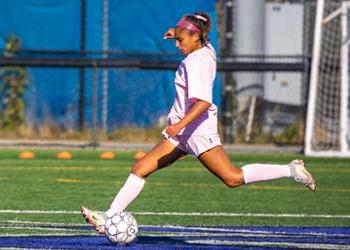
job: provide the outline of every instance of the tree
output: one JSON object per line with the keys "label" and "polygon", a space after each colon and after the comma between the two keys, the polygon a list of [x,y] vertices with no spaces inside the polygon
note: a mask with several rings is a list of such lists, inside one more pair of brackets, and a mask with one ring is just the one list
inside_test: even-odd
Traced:
{"label": "tree", "polygon": [[[2,100],[0,107],[0,126],[4,128],[11,129],[15,129],[20,127],[24,125],[25,121],[24,112],[25,108],[24,99],[24,94],[29,84],[28,75],[27,70],[23,67],[2,67],[0,70],[0,96]],[[20,40],[17,36],[10,35],[7,39],[4,54],[5,57],[14,57],[16,53],[20,48]]]}

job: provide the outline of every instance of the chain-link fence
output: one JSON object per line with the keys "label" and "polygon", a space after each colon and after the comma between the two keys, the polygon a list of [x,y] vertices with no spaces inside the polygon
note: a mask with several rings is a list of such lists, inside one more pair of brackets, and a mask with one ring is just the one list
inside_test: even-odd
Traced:
{"label": "chain-link fence", "polygon": [[[226,60],[236,61],[242,63],[254,63],[259,62],[280,64],[277,68],[267,67],[261,69],[255,66],[248,70],[236,70],[231,73],[225,73],[223,77],[223,114],[222,121],[224,126],[223,133],[226,142],[249,142],[262,143],[271,142],[279,144],[297,144],[302,145],[304,139],[305,115],[307,103],[310,58],[311,54],[316,1],[236,1],[219,1],[219,13],[221,41],[222,54],[226,56]],[[300,64],[298,69],[290,66],[284,67],[288,64]]]}
{"label": "chain-link fence", "polygon": [[[168,10],[151,22],[152,13],[165,7],[160,0],[158,8],[135,2],[129,4],[116,1],[105,0],[97,5],[95,1],[82,0],[65,7],[77,14],[72,28],[69,22],[62,29],[68,28],[65,32],[74,35],[76,39],[64,39],[61,34],[56,38],[62,40],[61,47],[52,47],[52,37],[58,26],[54,21],[43,24],[48,30],[49,41],[41,40],[33,47],[28,39],[42,35],[42,40],[47,37],[33,29],[29,35],[17,36],[17,29],[9,30],[0,28],[0,45],[3,49],[0,59],[0,94],[1,98],[0,139],[69,139],[94,141],[109,140],[153,142],[159,139],[160,130],[165,126],[167,113],[171,107],[175,93],[173,85],[175,67],[181,59],[172,43],[162,41],[162,32],[179,18],[185,8],[178,10],[169,21],[161,22]],[[218,51],[218,67],[220,71],[216,80],[214,99],[220,110],[220,130],[225,142],[290,143],[302,143],[303,138],[309,64],[315,1],[272,1],[254,0],[253,6],[242,0],[219,0],[210,5],[192,4],[191,9],[195,10],[201,7],[212,15],[215,26],[212,32],[212,41]],[[136,21],[132,14],[121,15],[131,8],[143,10]],[[11,12],[15,6],[6,0],[6,10]],[[47,12],[58,11],[49,4]],[[28,23],[28,28],[33,28],[33,24]],[[68,0],[60,2],[68,5]],[[153,11],[147,13],[148,8]]]}

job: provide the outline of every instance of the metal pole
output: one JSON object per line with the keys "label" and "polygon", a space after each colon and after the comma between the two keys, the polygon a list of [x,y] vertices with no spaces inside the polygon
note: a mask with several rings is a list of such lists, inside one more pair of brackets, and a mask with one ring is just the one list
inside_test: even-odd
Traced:
{"label": "metal pole", "polygon": [[340,119],[340,151],[346,156],[349,150],[348,143],[348,126],[349,126],[348,122],[349,118],[348,114],[349,102],[349,54],[348,19],[348,9],[350,6],[350,1],[348,2],[343,2],[341,8],[342,15],[341,16],[341,37],[342,41],[341,48],[341,96]]}
{"label": "metal pole", "polygon": [[315,22],[314,41],[312,56],[312,60],[310,80],[309,87],[308,101],[307,110],[306,124],[305,137],[305,142],[304,151],[307,156],[313,154],[312,143],[314,120],[316,109],[316,99],[318,80],[318,71],[320,60],[322,37],[322,23],[324,7],[324,0],[317,0],[317,6]]}
{"label": "metal pole", "polygon": [[[224,76],[223,105],[223,119],[224,135],[223,137],[224,143],[234,143],[234,118],[235,94],[235,83],[231,72],[227,72]],[[233,41],[233,0],[226,0],[225,3],[225,46],[224,55],[232,55]]]}
{"label": "metal pole", "polygon": [[[102,128],[104,132],[107,132],[108,128],[108,80],[109,82],[108,75],[108,69],[104,68],[102,72],[102,124]],[[108,51],[109,49],[109,0],[104,0],[103,3],[103,33],[102,35],[103,51]],[[105,53],[104,52],[103,57],[103,58],[107,58],[109,56]]]}
{"label": "metal pole", "polygon": [[[85,121],[85,117],[84,113],[85,109],[85,95],[84,97],[85,91],[85,71],[83,67],[81,67],[80,70],[79,92],[79,104],[78,111],[79,109],[78,118],[78,123],[79,131],[83,131],[85,129],[84,125]],[[81,0],[81,17],[80,38],[80,52],[81,56],[84,56],[86,49],[86,0]]]}
{"label": "metal pole", "polygon": [[98,109],[98,68],[96,62],[95,65],[93,69],[93,104],[92,102],[93,108],[93,122],[92,135],[92,139],[91,146],[93,147],[97,147],[98,145],[97,131],[98,121],[97,113]]}

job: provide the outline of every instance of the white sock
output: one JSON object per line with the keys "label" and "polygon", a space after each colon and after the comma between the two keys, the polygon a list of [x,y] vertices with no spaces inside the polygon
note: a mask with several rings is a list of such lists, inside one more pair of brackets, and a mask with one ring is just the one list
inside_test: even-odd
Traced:
{"label": "white sock", "polygon": [[110,206],[109,210],[107,210],[106,215],[111,217],[114,213],[124,211],[133,201],[140,193],[143,189],[145,183],[145,179],[139,177],[133,174],[130,174],[123,186],[119,191]]}
{"label": "white sock", "polygon": [[289,165],[267,164],[250,164],[242,167],[245,184],[262,181],[266,181],[271,180],[287,177],[291,177],[291,171]]}

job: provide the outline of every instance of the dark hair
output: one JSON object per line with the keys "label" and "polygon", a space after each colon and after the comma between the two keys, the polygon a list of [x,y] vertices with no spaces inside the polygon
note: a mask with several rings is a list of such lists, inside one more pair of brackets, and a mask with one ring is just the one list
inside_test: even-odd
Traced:
{"label": "dark hair", "polygon": [[208,37],[211,27],[211,21],[210,17],[207,13],[201,12],[197,12],[192,15],[188,15],[184,16],[185,20],[191,23],[197,27],[201,30],[200,35],[199,33],[201,43],[204,45],[206,45],[209,41],[209,37]]}

